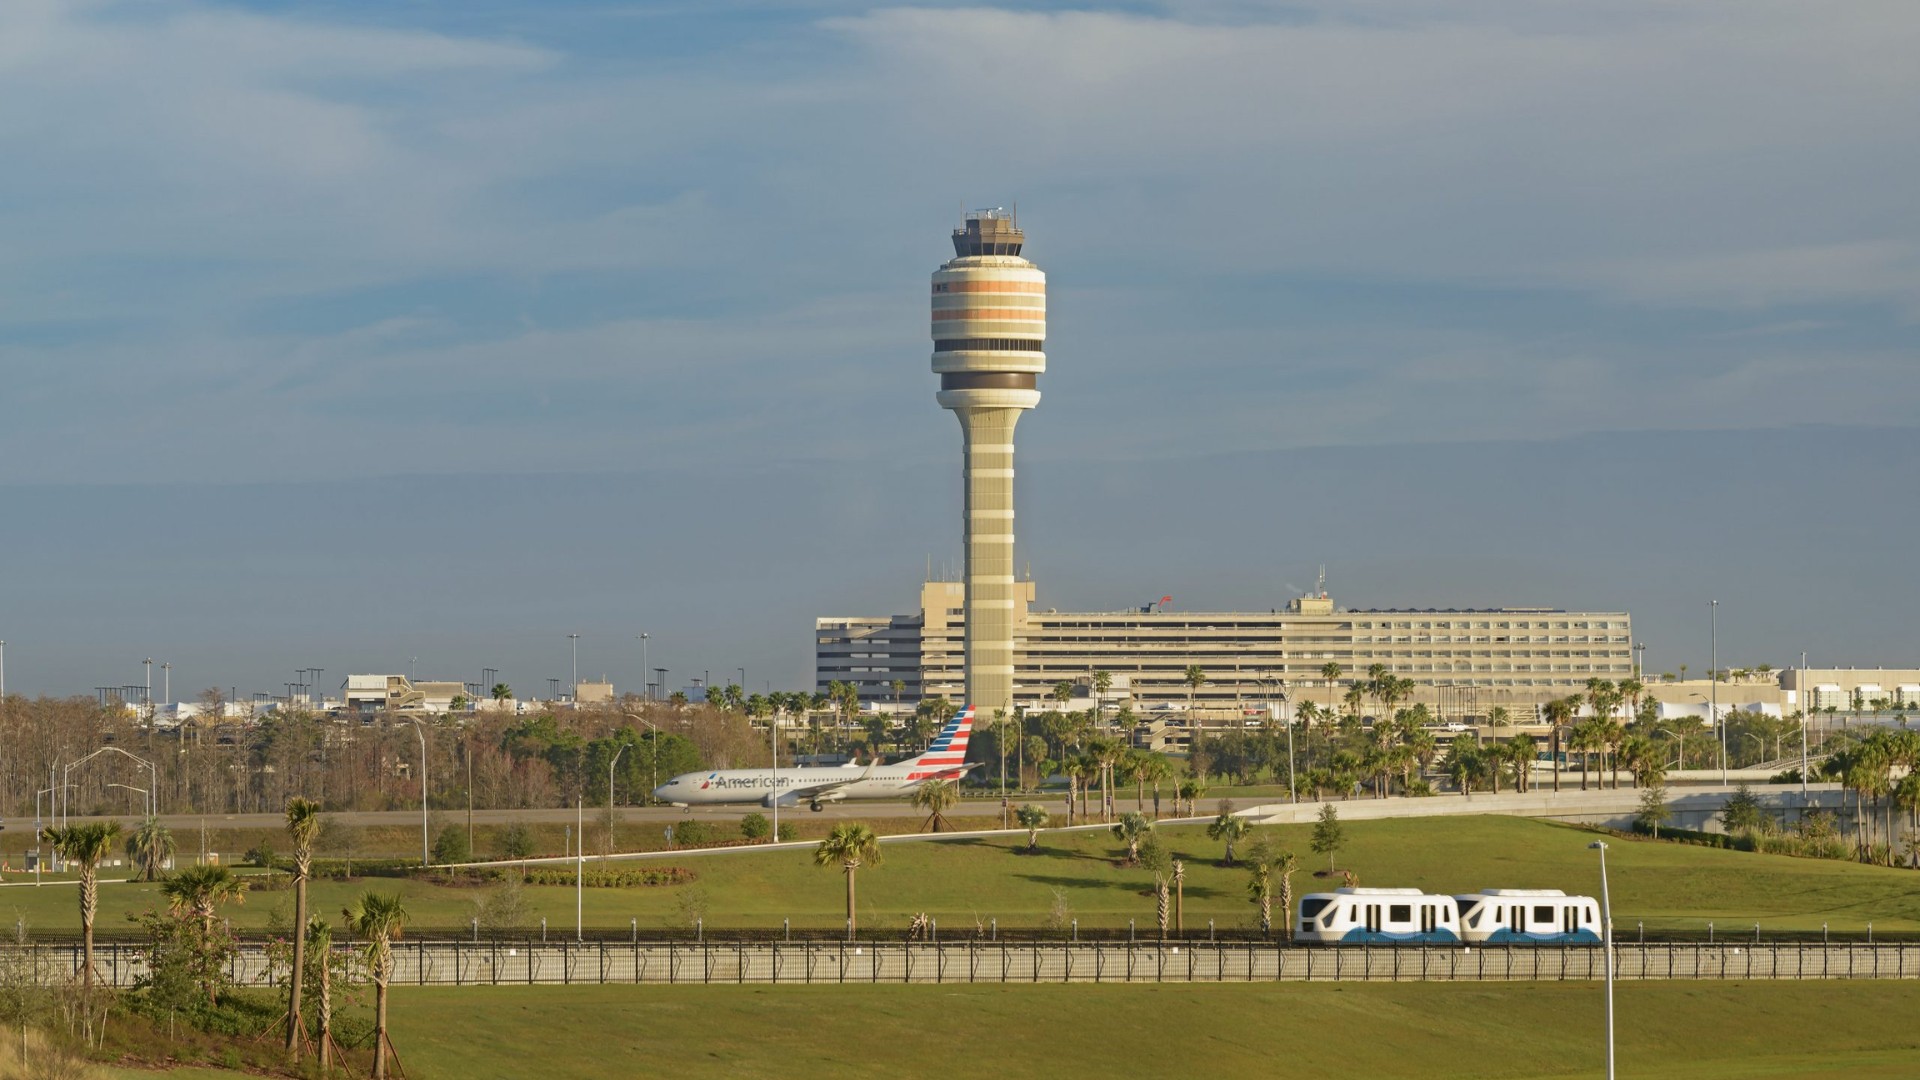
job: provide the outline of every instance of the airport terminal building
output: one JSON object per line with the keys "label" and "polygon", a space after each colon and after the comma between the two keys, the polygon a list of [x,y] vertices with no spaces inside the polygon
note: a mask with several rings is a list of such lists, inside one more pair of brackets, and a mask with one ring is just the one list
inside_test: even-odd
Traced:
{"label": "airport terminal building", "polygon": [[[1377,663],[1415,684],[1414,698],[1446,720],[1482,717],[1494,706],[1505,706],[1516,722],[1529,722],[1544,701],[1582,691],[1590,678],[1625,679],[1635,672],[1631,623],[1626,612],[1576,612],[1539,608],[1432,610],[1345,610],[1324,595],[1297,598],[1284,609],[1261,612],[1186,612],[1147,607],[1114,612],[1068,613],[1033,609],[1034,583],[1016,582],[1014,700],[1020,706],[1045,709],[1058,682],[1073,682],[1082,697],[1094,671],[1108,671],[1113,681],[1102,701],[1109,710],[1128,703],[1138,714],[1192,710],[1209,723],[1256,711],[1279,699],[1338,705],[1346,687]],[[816,619],[816,681],[821,691],[834,681],[853,682],[865,703],[910,707],[925,697],[964,697],[964,619],[962,582],[930,581],[923,585],[918,613],[893,616]],[[1203,670],[1207,681],[1191,689],[1185,675],[1191,666]],[[1343,674],[1330,686],[1322,672],[1329,661],[1340,665]]]}

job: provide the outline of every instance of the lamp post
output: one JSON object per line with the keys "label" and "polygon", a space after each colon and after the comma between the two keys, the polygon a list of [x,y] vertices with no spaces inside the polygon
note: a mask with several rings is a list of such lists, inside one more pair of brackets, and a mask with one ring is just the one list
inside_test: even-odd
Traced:
{"label": "lamp post", "polygon": [[[69,782],[71,771],[83,765],[102,754],[111,752],[120,754],[132,760],[149,771],[151,787],[148,791],[148,816],[157,816],[157,772],[153,763],[120,747],[109,745],[100,748],[62,767],[62,782],[65,787],[73,787]],[[69,811],[63,823],[70,824],[70,802]]]}
{"label": "lamp post", "polygon": [[1637,679],[1644,681],[1646,677],[1646,670],[1644,658],[1647,647],[1644,642],[1638,642],[1632,647],[1636,655],[1636,668],[1635,675]]}
{"label": "lamp post", "polygon": [[1606,1080],[1614,1080],[1615,1074],[1614,1024],[1614,997],[1613,993],[1614,971],[1613,937],[1608,884],[1605,861],[1605,855],[1608,845],[1600,840],[1589,843],[1589,848],[1599,851],[1602,897],[1603,942],[1606,967]]}
{"label": "lamp post", "polygon": [[1799,683],[1801,759],[1800,776],[1803,801],[1808,792],[1808,762],[1807,729],[1808,720],[1811,715],[1809,692],[1807,681],[1807,653],[1803,651]]}
{"label": "lamp post", "polygon": [[1719,679],[1717,656],[1717,600],[1710,600],[1710,611],[1712,642],[1710,681],[1710,690],[1711,696],[1710,711],[1719,730],[1720,758],[1723,786],[1728,782],[1727,759],[1727,740],[1725,728],[1720,722],[1717,707],[1717,686]]}
{"label": "lamp post", "polygon": [[151,794],[148,789],[119,783],[109,783],[108,787],[122,788],[131,791],[139,792],[143,798],[143,806],[147,807],[149,812],[148,816],[151,816]]}
{"label": "lamp post", "polygon": [[643,698],[647,700],[653,700],[653,695],[651,684],[647,682],[648,668],[647,651],[650,634],[645,631],[638,635],[641,644],[642,658]]}
{"label": "lamp post", "polygon": [[420,744],[422,815],[422,864],[423,868],[430,864],[428,833],[428,795],[427,750],[423,727],[418,718],[411,718]]}
{"label": "lamp post", "polygon": [[578,683],[577,660],[577,641],[582,636],[578,633],[569,633],[571,661],[571,676],[570,691],[577,706],[578,702],[577,691]]}
{"label": "lamp post", "polygon": [[608,850],[610,854],[614,848],[615,805],[614,798],[614,783],[615,767],[620,758],[631,744],[622,743],[609,763],[609,804],[608,817],[609,821],[608,838]]}
{"label": "lamp post", "polygon": [[576,862],[576,941],[583,941],[583,884],[584,862],[584,803],[583,796],[577,796],[577,818],[575,844]]}
{"label": "lamp post", "polygon": [[779,821],[780,791],[778,771],[779,763],[779,714],[777,710],[769,717],[770,746],[772,765],[772,795],[771,804],[773,815],[770,843],[779,843]]}

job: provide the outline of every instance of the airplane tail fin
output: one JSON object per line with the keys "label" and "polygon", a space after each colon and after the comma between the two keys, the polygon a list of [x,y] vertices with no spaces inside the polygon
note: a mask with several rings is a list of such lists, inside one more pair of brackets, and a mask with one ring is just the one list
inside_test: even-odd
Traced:
{"label": "airplane tail fin", "polygon": [[912,759],[911,765],[940,768],[956,768],[964,765],[974,714],[973,708],[970,704],[946,724],[925,752]]}

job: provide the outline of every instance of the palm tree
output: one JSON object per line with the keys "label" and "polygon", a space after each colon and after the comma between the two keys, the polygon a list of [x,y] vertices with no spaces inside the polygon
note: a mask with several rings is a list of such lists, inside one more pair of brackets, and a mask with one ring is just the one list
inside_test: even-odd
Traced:
{"label": "palm tree", "polygon": [[952,807],[958,800],[958,793],[952,781],[941,779],[931,779],[924,782],[912,793],[911,806],[928,811],[928,816],[922,827],[927,831],[937,833],[948,823],[944,817],[944,811]]}
{"label": "palm tree", "polygon": [[1112,674],[1105,670],[1096,670],[1091,677],[1092,688],[1095,692],[1094,701],[1094,722],[1096,727],[1100,726],[1102,718],[1102,708],[1104,696],[1112,686]]}
{"label": "palm tree", "polygon": [[1569,726],[1577,705],[1578,698],[1557,698],[1547,702],[1543,708],[1548,722],[1551,726],[1553,741],[1553,791],[1558,794],[1560,788],[1560,776],[1561,728]]}
{"label": "palm tree", "polygon": [[1172,872],[1171,876],[1174,892],[1174,927],[1176,934],[1184,934],[1184,887],[1185,869],[1183,860],[1174,859],[1172,863]]}
{"label": "palm tree", "polygon": [[846,876],[847,896],[847,925],[850,940],[856,928],[855,881],[857,871],[864,865],[879,865],[883,859],[877,836],[867,824],[856,822],[839,822],[834,825],[828,836],[821,841],[813,855],[816,866],[827,867],[838,863]]}
{"label": "palm tree", "polygon": [[[331,1033],[331,964],[332,928],[325,920],[315,917],[309,922],[302,938],[305,957],[310,958],[316,993],[315,999],[319,1030],[319,1055],[322,1075],[331,1072],[333,1040]],[[297,981],[304,981],[305,975],[302,968],[302,974]]]}
{"label": "palm tree", "polygon": [[1334,712],[1334,693],[1337,681],[1343,673],[1344,669],[1338,662],[1329,661],[1322,665],[1320,672],[1328,687],[1328,713]]}
{"label": "palm tree", "polygon": [[[311,873],[313,852],[320,828],[319,804],[304,798],[295,797],[288,800],[285,809],[287,831],[292,842],[293,881],[295,892],[295,928],[303,928],[308,926],[307,886]],[[295,976],[290,981],[287,1043],[286,1050],[298,1062],[304,1028],[301,1005],[304,978],[306,934],[297,931],[293,936],[293,969]],[[495,700],[503,700],[498,692],[503,685],[495,687]]]}
{"label": "palm tree", "polygon": [[383,1080],[388,1076],[387,1060],[392,1048],[388,1033],[388,989],[393,970],[392,942],[401,937],[408,915],[399,894],[380,894],[370,890],[362,894],[354,908],[342,910],[352,933],[364,941],[364,959],[376,993],[374,1062],[372,1077]]}
{"label": "palm tree", "polygon": [[1046,824],[1049,816],[1044,807],[1030,803],[1021,805],[1015,812],[1015,819],[1019,826],[1028,830],[1027,852],[1032,853],[1037,851],[1037,834]]}
{"label": "palm tree", "polygon": [[1157,924],[1160,935],[1164,940],[1169,924],[1170,907],[1169,898],[1169,884],[1174,864],[1166,848],[1154,837],[1142,843],[1137,861],[1139,865],[1153,874]]}
{"label": "palm tree", "polygon": [[[161,890],[173,912],[179,916],[192,918],[199,927],[198,938],[202,951],[209,949],[219,906],[225,903],[244,903],[246,883],[225,866],[197,865],[178,872],[162,883]],[[217,1003],[217,987],[211,980],[203,985],[210,1005]]]}
{"label": "palm tree", "polygon": [[1471,741],[1457,736],[1450,745],[1445,770],[1462,794],[1470,797],[1474,779],[1484,773],[1486,761],[1480,747]]}
{"label": "palm tree", "polygon": [[503,703],[507,700],[512,698],[513,694],[512,688],[508,684],[501,682],[494,685],[490,691],[491,698],[498,703]]}
{"label": "palm tree", "polygon": [[93,983],[93,929],[98,907],[98,867],[111,850],[121,828],[119,821],[107,821],[43,829],[41,836],[65,861],[77,864],[79,873],[79,902],[83,928],[83,989],[90,999]]}
{"label": "palm tree", "polygon": [[1218,816],[1208,827],[1208,836],[1213,839],[1223,841],[1225,849],[1224,864],[1230,867],[1235,866],[1234,845],[1251,831],[1252,826],[1245,818],[1237,816],[1229,808],[1223,808]]}
{"label": "palm tree", "polygon": [[1356,724],[1359,722],[1364,706],[1366,693],[1363,687],[1358,683],[1352,683],[1341,697],[1349,718]]}
{"label": "palm tree", "polygon": [[1153,818],[1159,820],[1161,813],[1161,785],[1171,776],[1171,766],[1169,761],[1164,755],[1149,752],[1144,756],[1136,770],[1136,775],[1141,782],[1151,784],[1153,792]]}
{"label": "palm tree", "polygon": [[1189,706],[1187,720],[1189,726],[1193,726],[1196,722],[1195,711],[1195,696],[1197,689],[1208,681],[1205,671],[1198,665],[1189,665],[1183,675],[1183,681],[1189,689]]}
{"label": "palm tree", "polygon": [[1068,703],[1072,700],[1073,692],[1073,685],[1071,681],[1061,680],[1053,686],[1051,696],[1064,712]]}
{"label": "palm tree", "polygon": [[1537,747],[1531,736],[1522,735],[1509,740],[1502,748],[1505,762],[1512,769],[1516,793],[1527,793],[1531,788],[1533,766],[1537,760]]}
{"label": "palm tree", "polygon": [[146,817],[126,842],[126,852],[131,862],[138,868],[141,878],[149,883],[156,880],[163,865],[174,855],[176,848],[171,832],[154,817]]}
{"label": "palm tree", "polygon": [[1250,859],[1248,865],[1250,876],[1248,890],[1250,902],[1257,904],[1262,937],[1268,936],[1271,930],[1272,884],[1272,867],[1264,852],[1256,852]]}
{"label": "palm tree", "polygon": [[1103,799],[1102,821],[1107,823],[1113,821],[1115,768],[1125,757],[1126,749],[1118,740],[1102,737],[1097,737],[1089,741],[1089,753],[1098,769]]}
{"label": "palm tree", "polygon": [[1177,800],[1176,813],[1178,813],[1178,803],[1184,802],[1188,815],[1194,814],[1196,801],[1205,794],[1206,786],[1198,777],[1189,776],[1181,781],[1177,790]]}
{"label": "palm tree", "polygon": [[1511,721],[1511,714],[1507,707],[1497,705],[1490,708],[1487,715],[1487,725],[1492,728],[1501,728],[1509,725]]}
{"label": "palm tree", "polygon": [[1112,834],[1126,844],[1125,866],[1137,866],[1140,859],[1140,843],[1153,832],[1154,825],[1141,814],[1136,812],[1121,815],[1121,819],[1110,827]]}

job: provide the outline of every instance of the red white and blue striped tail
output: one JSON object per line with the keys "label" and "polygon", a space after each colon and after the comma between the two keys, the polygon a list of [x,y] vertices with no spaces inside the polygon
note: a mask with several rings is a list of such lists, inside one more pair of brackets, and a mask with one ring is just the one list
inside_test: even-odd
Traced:
{"label": "red white and blue striped tail", "polygon": [[957,768],[964,765],[974,714],[973,706],[969,705],[948,722],[926,751],[911,761],[912,765],[934,768]]}

